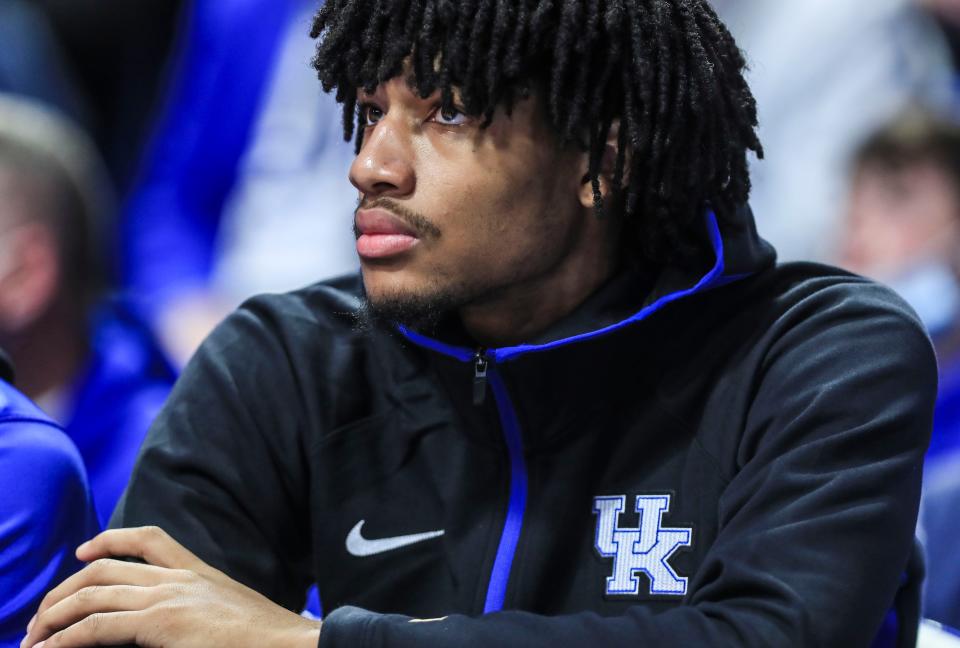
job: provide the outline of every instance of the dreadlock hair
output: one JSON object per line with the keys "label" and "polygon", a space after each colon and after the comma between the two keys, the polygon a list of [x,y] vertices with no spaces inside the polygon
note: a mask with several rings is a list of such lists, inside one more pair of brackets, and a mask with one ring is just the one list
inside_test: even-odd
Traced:
{"label": "dreadlock hair", "polygon": [[[750,188],[747,155],[750,150],[763,157],[756,133],[756,104],[744,78],[745,60],[735,41],[706,0],[328,0],[316,16],[310,36],[320,39],[313,63],[325,92],[336,91],[336,99],[344,105],[344,139],[355,138],[358,153],[363,143],[365,117],[356,111],[358,89],[373,93],[378,85],[408,70],[411,84],[423,99],[439,90],[442,109],[452,110],[456,88],[465,113],[490,121],[499,107],[509,114],[516,101],[534,94],[543,102],[550,123],[561,144],[589,150],[589,173],[597,215],[611,212],[622,216],[627,245],[641,263],[659,264],[700,247],[704,209],[713,209],[722,224],[747,200]],[[618,146],[609,207],[604,205],[598,176],[613,123],[619,122]]]}

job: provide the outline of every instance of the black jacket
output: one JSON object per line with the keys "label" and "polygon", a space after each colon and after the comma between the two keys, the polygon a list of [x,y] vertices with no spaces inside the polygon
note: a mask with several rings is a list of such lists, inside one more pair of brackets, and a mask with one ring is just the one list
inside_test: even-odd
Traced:
{"label": "black jacket", "polygon": [[319,641],[323,648],[366,646],[867,646],[878,631],[909,558],[936,385],[935,361],[927,337],[912,311],[888,289],[835,269],[813,264],[775,265],[773,250],[758,238],[746,211],[741,226],[722,233],[711,216],[705,225],[715,254],[695,273],[669,269],[651,281],[625,272],[543,336],[524,346],[476,352],[452,329],[439,342],[408,331],[357,327],[360,281],[350,278],[248,302],[214,333],[191,362],[142,449],[131,483],[113,518],[113,526],[158,524],[208,562],[293,610],[300,608],[308,582],[317,581],[327,617]]}

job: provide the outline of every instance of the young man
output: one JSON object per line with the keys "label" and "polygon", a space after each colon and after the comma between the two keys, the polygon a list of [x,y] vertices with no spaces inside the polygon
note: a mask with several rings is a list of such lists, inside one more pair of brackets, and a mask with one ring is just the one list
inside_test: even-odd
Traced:
{"label": "young man", "polygon": [[[350,174],[362,197],[355,219],[363,282],[349,278],[249,302],[215,332],[192,361],[142,449],[134,476],[112,522],[117,527],[77,551],[92,566],[61,585],[41,606],[25,645],[77,646],[135,641],[142,646],[614,646],[627,645],[860,646],[874,638],[908,562],[937,377],[929,342],[914,314],[890,291],[838,270],[807,264],[778,267],[747,212],[746,153],[757,149],[754,103],[742,77],[743,59],[725,28],[702,0],[524,1],[332,0],[319,12],[314,31],[321,38],[316,61],[323,85],[345,103],[346,134],[357,133],[358,154]],[[327,616],[321,626],[295,614],[311,581],[318,582]]]}
{"label": "young man", "polygon": [[72,554],[76,545],[90,538],[99,531],[82,461],[76,449],[60,428],[13,386],[13,366],[0,348],[0,648],[15,648],[25,636],[27,624],[45,594],[62,580],[83,566]]}

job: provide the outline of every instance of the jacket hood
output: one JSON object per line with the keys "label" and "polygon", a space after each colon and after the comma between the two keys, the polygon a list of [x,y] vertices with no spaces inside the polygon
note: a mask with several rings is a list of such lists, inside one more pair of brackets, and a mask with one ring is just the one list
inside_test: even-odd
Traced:
{"label": "jacket hood", "polygon": [[[516,345],[486,350],[483,355],[492,362],[503,363],[525,355],[542,352],[607,335],[653,316],[669,304],[746,278],[774,265],[777,257],[773,247],[759,236],[751,210],[744,206],[722,226],[713,211],[706,213],[704,220],[704,235],[709,242],[710,256],[687,266],[666,266],[653,278],[634,271],[627,271],[615,277],[588,299],[569,316],[549,327],[547,331],[528,342]],[[477,358],[476,349],[449,343],[421,334],[402,325],[397,325],[400,332],[415,344],[466,362]]]}

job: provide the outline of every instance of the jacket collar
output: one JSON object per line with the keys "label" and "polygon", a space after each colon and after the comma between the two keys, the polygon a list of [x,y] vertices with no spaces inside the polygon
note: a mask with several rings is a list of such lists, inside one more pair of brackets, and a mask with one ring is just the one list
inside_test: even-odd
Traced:
{"label": "jacket collar", "polygon": [[[777,255],[771,245],[759,237],[751,211],[745,206],[721,226],[714,212],[707,212],[704,221],[704,235],[709,242],[710,256],[689,268],[667,266],[655,277],[647,277],[637,272],[627,272],[620,274],[589,298],[569,316],[556,323],[538,337],[520,345],[485,350],[485,357],[492,362],[504,363],[526,355],[540,353],[605,336],[652,317],[672,303],[743,279],[773,265]],[[474,360],[477,356],[477,350],[429,337],[398,324],[398,331],[415,344],[465,362]]]}

